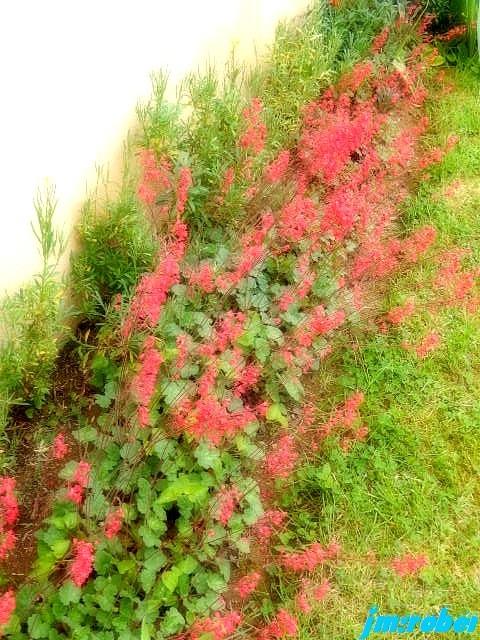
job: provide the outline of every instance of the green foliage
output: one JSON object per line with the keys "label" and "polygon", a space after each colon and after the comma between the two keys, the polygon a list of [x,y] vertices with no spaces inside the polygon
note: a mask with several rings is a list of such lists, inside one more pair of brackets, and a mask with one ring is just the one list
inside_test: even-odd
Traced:
{"label": "green foliage", "polygon": [[93,199],[86,202],[78,228],[78,237],[81,249],[72,256],[71,271],[71,283],[80,315],[90,319],[97,319],[104,314],[104,309],[115,295],[128,296],[141,275],[151,269],[154,263],[155,249],[154,235],[151,226],[140,209],[133,189],[125,186],[116,200],[107,199],[102,205]]}
{"label": "green foliage", "polygon": [[39,243],[42,260],[42,270],[31,282],[14,295],[6,296],[2,301],[0,307],[0,433],[2,433],[8,421],[10,406],[18,404],[39,408],[44,401],[51,387],[51,378],[59,347],[65,339],[68,332],[66,324],[66,312],[62,298],[66,290],[57,272],[57,265],[64,248],[63,238],[54,228],[53,220],[56,205],[54,190],[49,188],[43,195],[39,193],[35,201],[35,207],[37,215],[37,226],[34,231]]}

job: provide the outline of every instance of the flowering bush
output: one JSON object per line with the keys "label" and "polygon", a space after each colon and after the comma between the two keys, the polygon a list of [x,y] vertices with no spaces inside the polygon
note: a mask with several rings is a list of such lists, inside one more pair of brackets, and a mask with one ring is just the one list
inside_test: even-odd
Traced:
{"label": "flowering bush", "polygon": [[[325,578],[317,585],[315,572],[338,560],[340,543],[289,544],[288,514],[279,508],[279,497],[302,459],[316,454],[327,436],[339,432],[343,451],[369,434],[361,422],[362,391],[354,392],[319,425],[309,405],[302,409],[305,376],[318,368],[362,315],[362,294],[381,279],[419,261],[435,241],[435,230],[428,225],[399,238],[395,223],[413,171],[426,168],[418,144],[428,123],[413,126],[425,97],[422,82],[432,60],[431,50],[421,45],[410,52],[404,70],[389,64],[382,54],[396,28],[394,24],[377,36],[371,47],[372,59],[358,64],[343,79],[303,107],[296,145],[269,155],[268,113],[260,97],[254,97],[239,117],[238,135],[231,150],[235,165],[221,166],[212,201],[223,208],[233,190],[241,191],[245,227],[201,241],[186,224],[200,199],[195,166],[178,165],[178,157],[158,148],[158,140],[140,151],[141,177],[136,194],[159,235],[155,264],[111,305],[97,341],[108,372],[90,425],[78,433],[79,442],[93,442],[88,460],[68,461],[60,475],[68,482],[39,535],[38,557],[34,570],[35,588],[22,595],[21,628],[13,637],[60,637],[63,631],[75,637],[146,637],[222,640],[250,628],[259,639],[296,637],[298,620],[287,608],[272,607],[268,622],[258,622],[252,612],[264,576],[301,574],[301,587],[293,601],[304,614],[326,596],[332,584]],[[414,310],[408,304],[388,311],[387,321],[397,325]],[[70,451],[61,432],[54,441],[53,458],[61,461]],[[433,333],[416,348],[421,358],[436,346]],[[59,583],[38,606],[34,593]],[[459,283],[454,294],[460,299],[468,287]],[[261,543],[261,568],[252,550]]]}

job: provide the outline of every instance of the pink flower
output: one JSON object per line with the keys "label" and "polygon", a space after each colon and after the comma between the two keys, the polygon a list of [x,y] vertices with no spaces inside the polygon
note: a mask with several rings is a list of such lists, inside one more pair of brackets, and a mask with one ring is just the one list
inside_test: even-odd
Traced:
{"label": "pink flower", "polygon": [[294,637],[297,635],[298,625],[296,618],[289,613],[284,609],[279,610],[275,619],[269,624],[261,630],[257,636],[257,640],[274,640],[289,637]]}
{"label": "pink flower", "polygon": [[105,522],[104,529],[105,536],[109,539],[111,539],[118,535],[122,527],[124,518],[124,513],[121,507],[108,514]]}
{"label": "pink flower", "polygon": [[332,559],[338,555],[340,548],[338,543],[332,543],[326,547],[322,547],[319,543],[314,543],[302,551],[289,553],[285,552],[281,555],[280,564],[287,569],[297,572],[312,571],[318,566],[328,560]]}
{"label": "pink flower", "polygon": [[19,516],[19,508],[15,492],[16,480],[12,477],[5,476],[0,478],[0,531],[4,530],[4,528],[11,527],[15,524]]}
{"label": "pink flower", "polygon": [[364,393],[357,391],[347,398],[344,403],[333,410],[328,420],[319,427],[320,432],[325,436],[328,436],[334,429],[339,427],[346,428],[351,428],[360,417],[359,409],[364,400]]}
{"label": "pink flower", "polygon": [[416,263],[419,259],[420,255],[426,252],[428,248],[432,245],[436,238],[436,229],[431,226],[426,226],[419,229],[411,235],[408,239],[404,241],[402,248],[402,252],[406,261]]}
{"label": "pink flower", "polygon": [[83,487],[77,484],[74,484],[68,488],[67,493],[67,498],[72,502],[79,505],[83,502],[84,496],[85,491]]}
{"label": "pink flower", "polygon": [[16,606],[16,598],[13,589],[9,589],[0,596],[0,627],[5,627],[9,622],[12,615],[15,610]]}
{"label": "pink flower", "polygon": [[17,537],[12,529],[9,529],[4,532],[0,532],[0,560],[5,559],[8,555],[15,547]]}
{"label": "pink flower", "polygon": [[166,254],[160,261],[154,272],[143,275],[138,284],[130,306],[129,313],[125,319],[121,328],[121,332],[124,337],[129,337],[132,331],[136,328],[154,327],[158,322],[164,304],[172,287],[180,282],[180,262],[185,251],[187,230],[183,222],[177,220],[172,227],[174,239],[167,245]]}
{"label": "pink flower", "polygon": [[375,69],[373,63],[368,60],[357,63],[350,72],[345,74],[340,81],[339,87],[342,92],[348,91],[355,93],[373,73]]}
{"label": "pink flower", "polygon": [[385,27],[374,39],[372,43],[371,49],[372,53],[379,53],[384,47],[389,37],[390,33],[390,27]]}
{"label": "pink flower", "polygon": [[239,370],[235,384],[234,391],[235,395],[241,396],[254,387],[260,379],[262,371],[261,367],[253,363],[249,363],[244,367]]}
{"label": "pink flower", "polygon": [[279,232],[282,238],[286,240],[296,242],[300,241],[311,228],[314,223],[317,219],[317,210],[312,200],[301,195],[296,195],[293,200],[283,207],[280,214],[280,227]]}
{"label": "pink flower", "polygon": [[240,139],[240,146],[247,150],[251,150],[253,153],[258,154],[263,150],[265,143],[267,132],[266,126],[261,119],[261,113],[263,109],[263,104],[259,98],[253,98],[249,107],[245,108],[243,112],[243,117],[245,121],[246,128]]}
{"label": "pink flower", "polygon": [[201,620],[197,620],[193,625],[189,631],[188,640],[203,640],[207,638],[210,640],[225,640],[231,636],[237,629],[240,625],[242,621],[242,615],[235,611],[231,611],[224,614],[217,612],[211,617]]}
{"label": "pink flower", "polygon": [[275,160],[274,160],[265,168],[264,175],[267,182],[272,183],[280,182],[283,178],[288,168],[289,163],[290,159],[290,154],[288,150],[282,150],[279,154]]}
{"label": "pink flower", "polygon": [[145,341],[139,358],[140,364],[140,368],[132,382],[132,389],[140,405],[148,406],[154,393],[159,370],[161,365],[164,361],[163,356],[159,353],[155,347],[155,340],[154,336],[148,336]]}
{"label": "pink flower", "polygon": [[93,569],[94,553],[94,546],[92,543],[74,538],[73,541],[73,548],[74,558],[69,570],[70,577],[76,586],[81,587],[88,579]]}
{"label": "pink flower", "polygon": [[239,579],[234,586],[234,590],[239,597],[243,600],[249,597],[256,589],[261,579],[261,574],[257,572],[253,572],[246,575]]}
{"label": "pink flower", "polygon": [[346,313],[342,310],[338,310],[327,316],[324,306],[318,304],[310,313],[309,317],[296,331],[294,335],[297,343],[303,347],[310,347],[316,336],[320,336],[336,329],[344,323],[346,319]]}
{"label": "pink flower", "polygon": [[239,490],[235,487],[226,488],[224,486],[219,493],[217,499],[217,511],[216,518],[223,526],[227,525],[234,513],[236,507],[241,497]]}
{"label": "pink flower", "polygon": [[185,365],[187,360],[188,354],[188,338],[186,334],[181,334],[176,337],[176,341],[177,355],[175,363],[175,367],[179,372]]}
{"label": "pink flower", "polygon": [[410,554],[405,555],[394,559],[391,563],[392,568],[399,576],[403,577],[416,574],[424,567],[428,564],[428,558],[423,554],[418,555]]}
{"label": "pink flower", "polygon": [[273,444],[265,459],[265,469],[267,474],[273,478],[286,478],[292,473],[294,469],[299,456],[294,438],[288,434],[279,438],[277,442]]}
{"label": "pink flower", "polygon": [[211,293],[215,290],[214,273],[213,267],[208,263],[202,263],[197,269],[192,271],[189,276],[189,283],[193,286],[197,286],[198,288],[206,293]]}
{"label": "pink flower", "polygon": [[418,357],[422,359],[426,358],[431,352],[438,348],[441,342],[441,338],[439,334],[435,331],[430,331],[422,340],[415,350]]}
{"label": "pink flower", "polygon": [[398,306],[391,309],[387,314],[387,319],[391,324],[397,325],[403,322],[407,318],[412,315],[415,309],[415,305],[413,301],[409,301],[402,305]]}
{"label": "pink flower", "polygon": [[331,584],[327,578],[321,584],[313,589],[312,594],[314,599],[319,602],[323,600],[331,589]]}
{"label": "pink flower", "polygon": [[311,612],[312,608],[309,602],[307,594],[303,589],[297,595],[295,600],[298,610],[306,614]]}
{"label": "pink flower", "polygon": [[[351,110],[351,100],[347,95],[343,94],[336,103],[332,102],[332,112],[328,112],[315,103],[306,109],[308,127],[300,139],[299,148],[299,155],[304,165],[306,172],[312,177],[319,175],[328,183],[332,183],[337,176],[343,171],[350,161],[352,155],[356,150],[369,145],[383,123],[384,119],[380,114],[376,113],[371,105],[365,103],[355,110]],[[315,112],[316,118],[311,117]]]}
{"label": "pink flower", "polygon": [[467,31],[467,25],[457,25],[445,33],[436,36],[436,39],[442,41],[446,41],[446,42],[463,37]]}
{"label": "pink flower", "polygon": [[267,542],[278,529],[282,526],[287,515],[286,513],[280,510],[267,510],[255,525],[253,531],[254,535],[263,543]]}
{"label": "pink flower", "polygon": [[157,196],[160,192],[170,188],[170,176],[171,166],[169,161],[164,158],[157,162],[155,154],[152,150],[144,149],[140,155],[140,159],[143,170],[142,180],[137,191],[137,195],[142,202],[147,205],[152,205],[155,203]]}
{"label": "pink flower", "polygon": [[188,197],[189,190],[192,185],[192,178],[191,171],[189,167],[183,167],[180,169],[177,188],[177,213],[181,215],[184,211]]}
{"label": "pink flower", "polygon": [[78,464],[72,478],[72,481],[77,484],[86,489],[89,481],[89,477],[91,469],[91,465],[87,462],[82,460]]}
{"label": "pink flower", "polygon": [[53,454],[54,459],[59,460],[63,459],[68,453],[70,449],[68,445],[65,441],[65,434],[61,432],[55,438],[53,442],[52,448]]}

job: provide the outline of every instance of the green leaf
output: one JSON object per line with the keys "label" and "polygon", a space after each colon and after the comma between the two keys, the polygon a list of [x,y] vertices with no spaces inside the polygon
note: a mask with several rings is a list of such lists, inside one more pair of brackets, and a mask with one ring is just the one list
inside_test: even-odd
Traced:
{"label": "green leaf", "polygon": [[49,630],[49,626],[42,618],[40,614],[32,614],[28,619],[28,624],[29,636],[34,640],[44,638],[48,638]]}
{"label": "green leaf", "polygon": [[59,559],[63,557],[67,552],[70,546],[70,540],[58,540],[51,545],[52,551],[55,557],[55,558]]}
{"label": "green leaf", "polygon": [[146,514],[150,508],[152,493],[151,487],[149,482],[144,478],[140,478],[137,483],[138,489],[137,497],[136,501],[139,512],[143,514]]}
{"label": "green leaf", "polygon": [[186,385],[187,384],[172,380],[165,384],[162,388],[161,392],[165,403],[168,408],[172,406],[181,399],[186,390]]}
{"label": "green leaf", "polygon": [[151,625],[147,623],[146,619],[142,619],[141,629],[141,633],[140,640],[151,640],[152,636],[150,631]]}
{"label": "green leaf", "polygon": [[160,537],[148,527],[144,525],[142,525],[138,528],[138,532],[147,547],[152,547],[160,545]]}
{"label": "green leaf", "polygon": [[169,636],[177,633],[181,631],[185,624],[185,619],[178,610],[174,607],[170,607],[167,611],[164,616],[161,624],[160,629],[162,633]]}
{"label": "green leaf", "polygon": [[78,442],[83,443],[95,442],[98,437],[98,432],[94,427],[90,426],[86,426],[74,431],[73,430],[73,435]]}
{"label": "green leaf", "polygon": [[193,501],[198,501],[206,495],[208,491],[208,487],[204,482],[199,479],[193,478],[187,475],[183,475],[169,485],[159,496],[156,501],[160,505],[176,501],[181,496],[188,496]]}
{"label": "green leaf", "polygon": [[255,339],[255,354],[258,360],[263,364],[265,363],[271,352],[270,343],[264,338],[260,337]]}
{"label": "green leaf", "polygon": [[205,469],[209,469],[214,468],[215,463],[217,463],[220,457],[220,453],[218,449],[205,440],[202,440],[195,450],[194,455],[198,463],[201,467]]}
{"label": "green leaf", "polygon": [[79,603],[82,592],[80,588],[73,584],[72,580],[69,580],[63,584],[58,591],[59,598],[62,603],[66,606],[72,603]]}
{"label": "green leaf", "polygon": [[302,385],[298,380],[286,379],[281,378],[281,382],[288,393],[295,401],[299,403],[302,399],[304,394],[304,390]]}
{"label": "green leaf", "polygon": [[281,330],[276,327],[270,325],[266,325],[265,329],[265,333],[268,339],[275,342],[279,343],[279,344],[283,342],[283,334]]}
{"label": "green leaf", "polygon": [[198,562],[192,555],[188,555],[177,565],[180,572],[183,574],[189,575],[194,572],[198,566]]}
{"label": "green leaf", "polygon": [[166,564],[167,559],[165,555],[159,550],[155,550],[157,551],[149,552],[144,561],[144,567],[151,570],[157,571]]}
{"label": "green leaf", "polygon": [[122,575],[129,572],[130,571],[135,568],[136,564],[135,560],[132,558],[127,558],[118,562],[117,565],[118,571],[120,575]]}
{"label": "green leaf", "polygon": [[174,566],[169,570],[162,573],[161,579],[163,583],[170,593],[174,593],[173,592],[177,586],[178,582],[181,572],[178,568]]}
{"label": "green leaf", "polygon": [[288,420],[286,416],[286,409],[284,405],[280,403],[272,403],[267,410],[267,415],[266,413],[267,420],[278,423],[285,427],[288,426]]}
{"label": "green leaf", "polygon": [[226,588],[227,585],[224,578],[221,574],[210,573],[207,578],[207,584],[209,588],[218,593],[223,592]]}

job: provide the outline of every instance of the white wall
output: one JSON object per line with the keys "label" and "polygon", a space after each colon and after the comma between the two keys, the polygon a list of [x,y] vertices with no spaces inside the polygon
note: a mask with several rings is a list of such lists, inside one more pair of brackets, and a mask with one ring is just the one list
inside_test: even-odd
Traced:
{"label": "white wall", "polygon": [[255,45],[258,51],[271,39],[278,20],[301,12],[309,3],[304,0],[0,0],[0,59],[2,88],[0,102],[0,293],[15,289],[38,270],[39,259],[30,226],[34,216],[32,201],[37,187],[49,181],[56,185],[58,201],[57,220],[69,233],[88,187],[95,186],[95,165],[118,165],[122,141],[134,121],[137,100],[149,96],[151,72],[164,67],[169,71],[172,87],[189,71],[210,60],[222,65],[235,42],[240,59],[252,59]]}

